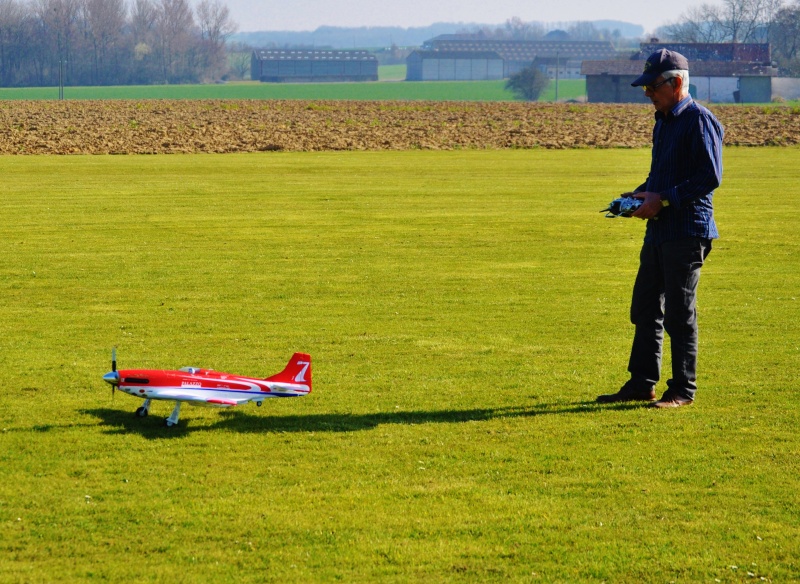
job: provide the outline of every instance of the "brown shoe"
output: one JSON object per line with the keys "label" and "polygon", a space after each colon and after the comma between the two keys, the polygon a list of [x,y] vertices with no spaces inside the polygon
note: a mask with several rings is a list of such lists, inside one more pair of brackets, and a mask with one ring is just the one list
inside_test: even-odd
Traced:
{"label": "brown shoe", "polygon": [[675,396],[670,396],[665,394],[660,400],[651,403],[649,407],[660,408],[675,408],[690,405],[693,403],[693,399]]}
{"label": "brown shoe", "polygon": [[656,395],[654,389],[644,390],[632,390],[625,386],[616,393],[612,394],[601,395],[596,398],[596,402],[601,403],[611,403],[637,401],[647,401],[652,402],[656,399]]}

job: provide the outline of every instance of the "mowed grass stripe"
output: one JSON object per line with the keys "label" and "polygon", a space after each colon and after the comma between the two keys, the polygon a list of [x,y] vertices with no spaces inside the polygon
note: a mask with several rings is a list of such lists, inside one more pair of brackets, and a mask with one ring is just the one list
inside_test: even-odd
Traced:
{"label": "mowed grass stripe", "polygon": [[[393,100],[474,101],[514,101],[514,94],[505,88],[505,81],[473,81],[409,82],[394,79],[386,81],[359,83],[276,83],[242,82],[223,84],[123,86],[67,87],[63,89],[67,100],[86,100],[213,99],[236,100],[249,99],[264,100]],[[58,87],[35,87],[31,88],[0,88],[0,100],[58,100]],[[558,100],[581,99],[586,95],[585,79],[559,80]],[[556,85],[553,80],[541,95],[540,101],[554,101],[556,97]]]}
{"label": "mowed grass stripe", "polygon": [[[644,224],[604,218],[598,211],[613,197],[642,181],[650,155],[647,150],[255,154],[136,157],[3,157],[4,215],[0,261],[0,570],[8,581],[203,579],[223,582],[392,581],[695,581],[758,578],[789,582],[799,574],[797,397],[798,243],[790,201],[775,196],[798,182],[797,149],[726,149],[726,179],[716,198],[721,233],[700,282],[701,374],[697,405],[675,412],[596,406],[592,399],[624,382],[631,330],[626,314]],[[172,368],[190,364],[263,377],[278,370],[295,349],[313,354],[315,390],[309,397],[226,411],[186,408],[178,429],[161,427],[172,404],[155,404],[149,419],[134,419],[135,399],[111,393],[100,377],[108,370],[111,346],[118,346],[119,367]]]}
{"label": "mowed grass stripe", "polygon": [[[513,101],[513,93],[505,89],[505,81],[441,82],[418,82],[382,81],[362,83],[287,83],[273,84],[248,82],[227,84],[82,87],[65,87],[64,92],[67,100],[128,99],[142,100],[153,99],[249,99],[266,100],[275,99],[358,100]],[[0,88],[0,100],[56,100],[58,96],[58,87],[44,88]],[[579,80],[570,89],[571,93],[585,91],[585,82]],[[560,94],[563,100],[565,94]]]}

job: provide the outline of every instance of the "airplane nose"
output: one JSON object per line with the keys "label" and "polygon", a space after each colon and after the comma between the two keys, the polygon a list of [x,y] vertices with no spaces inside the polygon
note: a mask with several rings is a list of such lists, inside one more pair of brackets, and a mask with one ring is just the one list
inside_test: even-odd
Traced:
{"label": "airplane nose", "polygon": [[119,374],[115,371],[113,371],[108,373],[103,376],[103,380],[108,383],[115,386],[119,384]]}

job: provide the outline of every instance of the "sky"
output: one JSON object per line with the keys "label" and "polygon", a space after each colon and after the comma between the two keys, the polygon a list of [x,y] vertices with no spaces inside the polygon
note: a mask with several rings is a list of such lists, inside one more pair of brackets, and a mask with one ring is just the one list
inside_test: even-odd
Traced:
{"label": "sky", "polygon": [[352,27],[397,26],[405,28],[427,26],[437,22],[460,23],[501,24],[513,17],[518,17],[527,22],[532,21],[547,23],[599,20],[617,20],[643,26],[646,33],[654,31],[657,27],[674,22],[691,7],[705,3],[714,4],[714,0],[675,0],[669,3],[637,0],[220,0],[230,9],[232,18],[237,24],[239,32],[268,31],[312,31],[321,26]]}

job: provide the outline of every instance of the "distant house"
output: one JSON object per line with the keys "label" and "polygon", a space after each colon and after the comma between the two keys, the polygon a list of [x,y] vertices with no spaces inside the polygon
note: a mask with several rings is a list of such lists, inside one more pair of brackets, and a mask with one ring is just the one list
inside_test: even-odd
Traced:
{"label": "distant house", "polygon": [[[425,71],[440,71],[438,80],[455,80],[455,70],[448,78],[449,61],[458,61],[461,75],[473,67],[466,62],[472,60],[480,61],[475,68],[480,71],[484,61],[491,61],[491,75],[484,78],[474,76],[470,79],[499,79],[506,78],[534,64],[554,78],[558,69],[560,78],[579,78],[581,62],[586,59],[613,59],[617,54],[610,42],[579,42],[555,40],[539,41],[505,40],[489,40],[478,38],[473,35],[442,35],[426,42],[420,51],[413,52],[407,60],[408,70],[407,80],[432,80],[425,76]],[[498,78],[497,65],[498,58],[502,63],[502,72]]]}
{"label": "distant house", "polygon": [[772,98],[772,78],[777,75],[777,69],[770,64],[769,45],[757,44],[667,44],[648,43],[640,45],[640,52],[631,60],[584,61],[581,70],[586,79],[588,102],[621,103],[649,103],[641,88],[629,85],[643,72],[644,62],[651,53],[661,48],[678,51],[689,59],[690,75],[690,93],[694,98],[702,101],[720,103],[733,103],[738,102],[753,103],[770,102]]}
{"label": "distant house", "polygon": [[367,51],[313,50],[257,50],[252,53],[251,64],[251,79],[266,82],[335,82],[358,81],[378,81],[378,62],[376,57]]}

